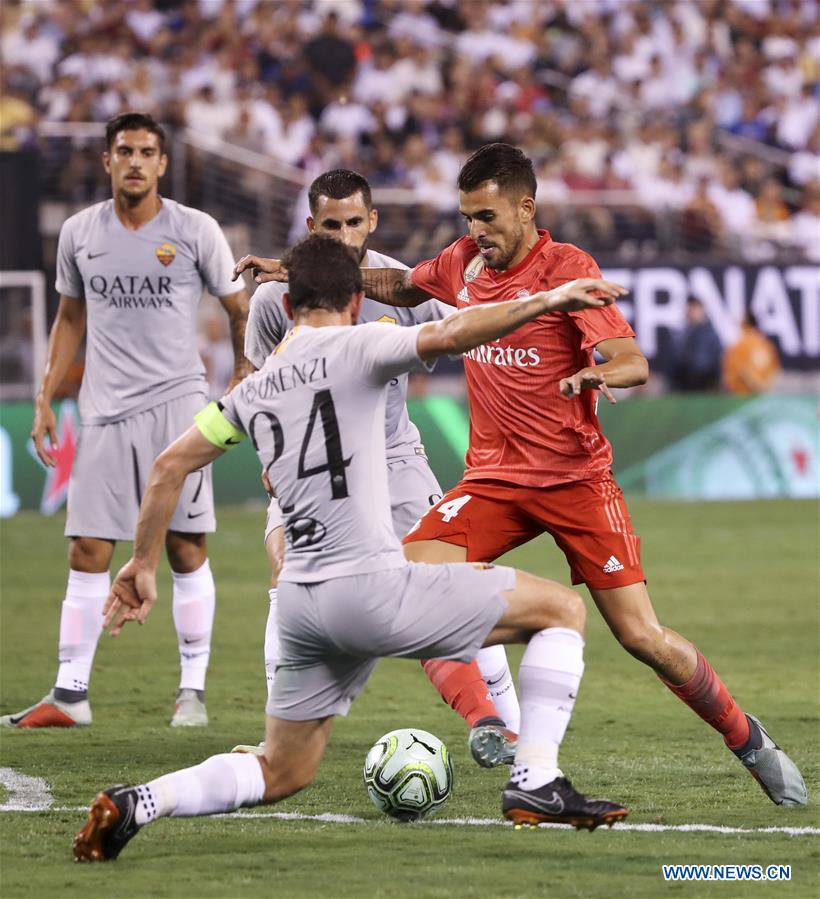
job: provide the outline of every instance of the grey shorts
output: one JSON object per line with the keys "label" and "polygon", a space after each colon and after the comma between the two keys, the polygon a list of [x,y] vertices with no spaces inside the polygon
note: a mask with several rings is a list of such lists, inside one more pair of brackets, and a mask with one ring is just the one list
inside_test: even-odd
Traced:
{"label": "grey shorts", "polygon": [[[130,541],[134,539],[139,507],[154,460],[165,448],[190,427],[196,414],[208,402],[205,393],[195,393],[174,399],[115,423],[82,426],[70,478],[65,536]],[[207,466],[187,477],[169,528],[184,533],[209,533],[215,530],[211,467]]]}
{"label": "grey shorts", "polygon": [[[415,455],[387,461],[389,491],[393,524],[396,535],[401,540],[424,514],[442,498],[442,491],[424,455]],[[264,539],[266,543],[270,535],[275,528],[283,526],[283,518],[277,499],[272,497],[269,504]]]}
{"label": "grey shorts", "polygon": [[394,531],[400,540],[404,538],[416,522],[434,505],[441,500],[443,492],[424,455],[416,455],[394,459],[387,459],[388,482]]}
{"label": "grey shorts", "polygon": [[279,582],[278,604],[281,659],[276,670],[273,694],[265,709],[269,715],[290,720],[308,720],[333,715],[345,715],[365,685],[379,657],[445,658],[466,662],[472,660],[507,607],[502,593],[515,587],[515,570],[507,567],[483,567],[466,563],[437,565],[409,564],[403,567],[309,584]]}

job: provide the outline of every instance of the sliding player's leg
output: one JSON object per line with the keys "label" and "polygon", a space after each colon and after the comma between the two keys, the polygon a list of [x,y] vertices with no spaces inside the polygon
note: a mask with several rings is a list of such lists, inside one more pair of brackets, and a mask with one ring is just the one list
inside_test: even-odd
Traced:
{"label": "sliding player's leg", "polygon": [[506,817],[518,824],[557,822],[571,823],[577,827],[593,829],[601,824],[611,824],[627,816],[627,810],[618,803],[588,798],[574,788],[559,766],[558,754],[574,708],[584,667],[583,659],[585,608],[579,594],[559,584],[517,570],[514,574],[514,587],[503,594],[508,607],[486,639],[487,645],[516,642],[527,643],[518,675],[521,700],[521,724],[511,777],[503,793],[502,809]]}
{"label": "sliding player's leg", "polygon": [[102,609],[110,588],[109,568],[115,545],[113,541],[87,537],[72,537],[69,546],[69,574],[60,617],[58,671],[54,687],[37,703],[17,713],[5,715],[0,718],[0,726],[24,728],[66,727],[90,725],[92,721],[88,690],[93,661],[102,628]]}
{"label": "sliding player's leg", "polygon": [[[517,822],[556,821],[587,827],[613,822],[627,813],[621,805],[601,800],[590,800],[571,787],[558,766],[558,753],[576,698],[582,671],[584,605],[577,593],[565,587],[509,568],[475,564],[414,565],[390,571],[339,579],[327,587],[317,586],[312,610],[302,612],[322,622],[337,649],[353,657],[372,651],[384,656],[433,657],[468,662],[482,646],[506,642],[528,642],[521,668],[522,730],[513,777],[504,795],[504,813]],[[286,686],[277,677],[277,693]]]}
{"label": "sliding player's leg", "polygon": [[262,757],[246,754],[223,754],[212,756],[198,765],[173,772],[137,786],[115,786],[97,795],[90,808],[87,822],[74,838],[74,856],[77,861],[96,862],[114,860],[142,827],[164,817],[186,817],[215,814],[264,803],[276,803],[311,784],[324,752],[332,724],[332,717],[301,721],[284,720],[268,716],[265,751]]}

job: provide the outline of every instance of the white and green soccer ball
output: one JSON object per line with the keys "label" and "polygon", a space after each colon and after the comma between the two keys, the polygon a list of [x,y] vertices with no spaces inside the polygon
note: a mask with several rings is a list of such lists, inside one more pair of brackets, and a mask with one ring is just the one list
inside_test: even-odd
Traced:
{"label": "white and green soccer ball", "polygon": [[390,816],[403,821],[414,821],[434,814],[445,804],[453,789],[454,775],[452,760],[445,744],[429,732],[419,729],[410,728],[391,731],[380,738],[367,753],[363,771],[364,782],[370,799],[379,810]]}

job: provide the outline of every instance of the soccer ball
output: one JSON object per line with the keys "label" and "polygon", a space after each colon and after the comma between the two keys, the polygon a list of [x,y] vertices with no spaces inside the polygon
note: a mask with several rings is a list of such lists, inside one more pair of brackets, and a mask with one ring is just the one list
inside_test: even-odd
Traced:
{"label": "soccer ball", "polygon": [[363,771],[364,782],[370,799],[379,810],[402,821],[413,821],[435,814],[446,802],[454,785],[454,773],[452,760],[445,744],[429,732],[419,729],[398,729],[390,732],[381,737],[367,753]]}

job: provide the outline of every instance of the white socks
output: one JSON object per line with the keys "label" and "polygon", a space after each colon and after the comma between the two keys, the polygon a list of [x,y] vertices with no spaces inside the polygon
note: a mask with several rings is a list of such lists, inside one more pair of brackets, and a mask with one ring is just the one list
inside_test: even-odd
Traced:
{"label": "white socks", "polygon": [[87,691],[93,659],[103,624],[102,610],[110,588],[110,577],[108,572],[98,573],[85,573],[70,569],[65,597],[62,604],[59,637],[59,668],[55,684],[57,688],[83,693]]}
{"label": "white socks", "polygon": [[564,628],[549,628],[533,635],[523,655],[519,676],[519,683],[521,694],[521,727],[511,780],[523,789],[534,790],[562,775],[558,765],[558,749],[564,737],[574,706],[584,667],[583,658],[583,640],[577,631]]}
{"label": "white socks", "polygon": [[136,823],[141,826],[160,817],[196,816],[225,812],[261,803],[264,797],[265,785],[261,764],[256,755],[240,753],[214,755],[198,765],[165,775],[137,787],[138,801],[135,816]]}
{"label": "white socks", "polygon": [[208,559],[195,572],[185,573],[172,572],[173,584],[173,617],[178,637],[181,669],[179,689],[204,690],[209,658],[215,607],[215,586]]}
{"label": "white socks", "polygon": [[270,588],[268,592],[270,603],[265,632],[264,653],[268,700],[272,699],[275,672],[280,656],[280,650],[278,628],[277,595],[277,588]]}
{"label": "white socks", "polygon": [[508,663],[505,648],[502,644],[483,648],[478,652],[476,660],[490,695],[500,716],[504,721],[507,728],[518,734],[520,726],[520,709],[513,679]]}

